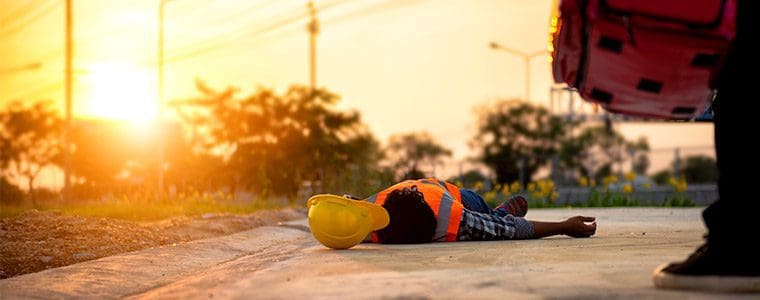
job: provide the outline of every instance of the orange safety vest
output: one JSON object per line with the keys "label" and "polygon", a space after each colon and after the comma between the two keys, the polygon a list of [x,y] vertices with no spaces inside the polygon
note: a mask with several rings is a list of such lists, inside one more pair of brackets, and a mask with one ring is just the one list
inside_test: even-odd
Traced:
{"label": "orange safety vest", "polygon": [[[394,190],[409,187],[416,186],[418,191],[422,193],[425,201],[433,211],[436,218],[437,224],[433,241],[456,241],[463,210],[464,208],[461,201],[461,196],[459,188],[450,183],[433,178],[415,180],[407,180],[396,184],[364,200],[382,206],[385,202],[387,195]],[[376,232],[372,232],[371,236],[372,242],[379,242]]]}

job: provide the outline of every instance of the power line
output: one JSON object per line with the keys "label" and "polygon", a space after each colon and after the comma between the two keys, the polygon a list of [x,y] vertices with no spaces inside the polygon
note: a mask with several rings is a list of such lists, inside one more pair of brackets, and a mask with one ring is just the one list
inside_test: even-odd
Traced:
{"label": "power line", "polygon": [[[426,2],[423,0],[412,1],[408,0],[394,0],[392,1],[383,2],[351,11],[347,13],[331,17],[320,17],[320,24],[335,24],[345,22],[356,18],[368,16],[384,12],[388,10],[395,9],[403,6],[407,6],[415,3]],[[242,43],[234,48],[249,48],[250,44],[244,44]],[[290,31],[288,36],[293,35],[291,34],[301,32],[300,28],[298,31]],[[286,37],[281,35],[279,38]],[[325,11],[325,9],[321,9],[320,11]],[[259,42],[262,40],[258,40],[255,42]]]}
{"label": "power line", "polygon": [[43,86],[33,90],[25,93],[23,92],[14,94],[11,96],[6,97],[6,99],[13,100],[25,100],[30,98],[34,98],[45,94],[50,93],[63,87],[64,81],[62,80],[57,80],[57,81],[49,83]]}
{"label": "power line", "polygon": [[[180,54],[174,56],[167,59],[167,63],[172,63],[219,50],[224,45],[238,40],[242,37],[250,34],[246,32],[242,32],[237,34],[225,37],[225,38],[217,42]],[[262,29],[253,31],[251,34],[255,36],[258,35],[264,35],[285,26],[291,25],[303,20],[308,14],[305,12],[294,17],[287,18],[276,23],[268,26]]]}
{"label": "power line", "polygon": [[[101,38],[105,36],[116,36],[125,34],[134,31],[134,27],[128,27],[124,26],[116,30],[97,30],[79,33],[76,39],[79,55],[83,55],[82,49],[86,49],[86,46],[98,41]],[[55,59],[63,59],[64,49],[63,45],[60,45],[34,59],[29,59],[32,61],[37,61],[46,62]],[[233,15],[229,15],[217,18],[214,19],[214,22],[219,22],[232,17],[244,15],[254,9],[259,9],[275,3],[273,0],[269,2],[263,2],[240,11],[236,11]],[[28,10],[35,3],[31,3],[17,10],[18,11]],[[42,6],[37,8],[37,11],[45,8]],[[93,26],[85,28],[98,28],[97,26]],[[36,11],[30,11],[30,13],[34,13]],[[203,11],[197,9],[194,11]],[[45,14],[50,13],[47,10]]]}
{"label": "power line", "polygon": [[[243,32],[233,35],[229,35],[220,39],[216,42],[210,45],[202,46],[187,52],[173,56],[166,60],[166,63],[169,64],[188,59],[205,54],[218,51],[223,50],[223,46],[232,42],[239,42],[241,37],[242,38],[250,39],[252,37],[261,36],[278,30],[278,29],[293,25],[301,21],[306,21],[306,17],[310,15],[305,11],[293,17],[282,19],[275,23],[258,30],[254,30],[251,32]],[[348,2],[348,0],[339,0],[322,6],[317,9],[321,11],[331,9],[340,5]]]}
{"label": "power line", "polygon": [[[199,49],[204,49],[209,46],[203,46],[210,43],[218,43],[221,41],[225,42],[232,40],[238,39],[255,32],[258,27],[256,24],[244,23],[227,31],[227,33],[217,37],[209,39],[193,40],[175,47],[174,49],[180,48],[185,52],[176,55],[183,55],[190,52],[196,51]],[[228,20],[237,14],[225,18],[214,22],[218,23],[229,23]],[[256,6],[248,9],[249,10],[260,7]],[[172,51],[172,49],[168,49],[168,53]],[[234,36],[229,36],[231,32]],[[244,18],[248,20],[253,18]],[[278,15],[282,15],[282,13],[278,13]],[[183,19],[187,19],[187,17],[183,17]],[[206,26],[210,28],[214,26]],[[267,3],[271,5],[271,2]],[[150,63],[145,63],[149,65]],[[286,9],[290,10],[291,8]]]}
{"label": "power line", "polygon": [[0,28],[5,28],[10,26],[12,21],[17,21],[21,19],[34,12],[35,10],[31,8],[36,4],[33,2],[27,2],[27,4],[22,6],[18,6],[15,10],[11,10],[7,15],[0,18]]}
{"label": "power line", "polygon": [[[278,37],[270,38],[266,36],[273,32],[286,28],[303,20],[305,22],[308,15],[307,11],[288,18],[282,19],[263,28],[241,31],[231,36],[227,36],[214,40],[213,44],[195,47],[167,59],[167,64],[172,64],[199,57],[206,53],[235,51],[242,48],[249,48],[254,45],[277,38]],[[406,4],[406,1],[391,1],[383,3],[371,5],[336,17],[326,19],[326,23],[338,23],[355,18],[382,12],[382,11]],[[268,6],[274,2],[268,2],[255,5],[223,18],[216,18],[213,20],[228,19],[235,16],[242,15],[251,10]],[[349,2],[348,0],[337,0],[319,7],[319,11],[325,11]],[[109,31],[101,31],[94,34],[88,34],[91,39],[78,42],[78,45],[85,45],[94,42],[97,34],[105,33],[109,35]],[[56,49],[44,57],[43,60],[53,59],[57,56],[62,56],[61,49]],[[234,47],[221,47],[234,42],[239,42],[241,37],[247,40],[256,39],[252,42],[244,43],[239,43]],[[302,31],[295,28],[285,33],[285,36],[291,36]],[[118,31],[110,31],[110,34],[123,33],[133,28],[126,28]],[[36,90],[31,93],[24,94],[24,97],[38,92]],[[147,63],[147,65],[152,65],[152,63]]]}
{"label": "power line", "polygon": [[10,36],[20,31],[33,22],[42,17],[52,12],[61,2],[55,1],[57,2],[47,2],[50,4],[46,7],[38,9],[36,15],[29,14],[30,17],[22,21],[16,26],[11,29],[6,28],[5,32],[0,33],[0,35]]}
{"label": "power line", "polygon": [[20,65],[13,67],[8,68],[0,69],[0,76],[7,74],[9,74],[20,71],[38,69],[42,66],[42,64],[38,62],[39,63],[32,63]]}
{"label": "power line", "polygon": [[[242,9],[237,10],[231,14],[219,16],[208,20],[203,20],[199,23],[193,23],[194,26],[201,26],[211,24],[227,23],[229,20],[240,19],[245,17],[249,17],[251,12],[258,11],[265,8],[277,3],[277,1],[267,1],[263,2],[260,2],[255,5]],[[186,15],[181,17],[184,20],[197,20],[194,15],[203,15],[208,13],[202,9],[194,9],[195,13],[189,16]],[[167,22],[170,24],[172,22]]]}
{"label": "power line", "polygon": [[[402,6],[410,5],[410,1],[397,0],[361,8],[348,13],[342,14],[336,17],[326,19],[328,20],[320,23],[327,24],[335,24],[347,21],[355,18],[379,13]],[[302,28],[292,29],[276,36],[263,37],[259,39],[245,43],[242,42],[237,44],[233,47],[227,47],[217,50],[221,53],[227,53],[231,51],[236,51],[244,49],[250,49],[258,45],[262,45],[266,42],[292,36],[296,34],[302,33]],[[417,1],[417,3],[423,2],[425,1]]]}
{"label": "power line", "polygon": [[[288,18],[259,30],[253,29],[244,30],[230,36],[225,36],[211,41],[211,45],[188,47],[184,45],[179,48],[186,50],[167,59],[167,63],[175,63],[179,61],[199,56],[206,53],[223,50],[221,46],[238,41],[242,38],[258,37],[277,30],[282,27],[297,23],[301,19],[307,17],[305,12],[294,17]],[[84,37],[77,38],[77,43],[79,51],[79,55],[82,55],[81,49],[86,49],[86,45],[90,44],[97,41],[99,35],[119,35],[135,29],[131,28],[125,28],[117,31],[97,31],[93,33],[84,34]],[[238,16],[242,16],[254,10],[269,6],[276,2],[272,1],[270,2],[262,2],[241,11],[237,11],[233,14],[222,17],[215,18],[210,22],[203,23],[215,23]],[[45,61],[62,58],[63,47],[61,46],[44,54],[33,61]],[[321,9],[328,9],[346,2],[348,0],[338,0],[322,6]],[[249,28],[250,24],[244,24],[237,29]],[[198,42],[191,42],[185,45],[198,44]],[[148,65],[153,65],[152,61],[145,64]]]}
{"label": "power line", "polygon": [[325,18],[325,21],[321,22],[324,24],[334,24],[343,22],[348,21],[352,19],[369,16],[375,14],[413,4],[417,3],[426,2],[423,0],[418,0],[414,1],[410,0],[393,0],[385,2],[376,3],[363,9],[357,9],[357,10],[330,18]]}

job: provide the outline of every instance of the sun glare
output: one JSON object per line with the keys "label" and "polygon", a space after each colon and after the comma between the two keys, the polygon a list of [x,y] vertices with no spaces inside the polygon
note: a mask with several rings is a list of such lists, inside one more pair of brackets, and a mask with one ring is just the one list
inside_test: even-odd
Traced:
{"label": "sun glare", "polygon": [[157,115],[157,105],[155,89],[155,81],[150,72],[125,63],[107,62],[88,67],[84,82],[87,84],[88,96],[82,112],[84,116],[110,120],[129,121],[134,123],[143,124],[153,121]]}

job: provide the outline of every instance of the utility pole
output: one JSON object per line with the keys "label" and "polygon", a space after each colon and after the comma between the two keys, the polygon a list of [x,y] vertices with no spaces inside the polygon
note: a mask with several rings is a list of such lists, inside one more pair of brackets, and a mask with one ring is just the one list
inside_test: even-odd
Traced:
{"label": "utility pole", "polygon": [[316,39],[319,32],[319,25],[313,1],[309,1],[307,5],[311,18],[309,23],[307,29],[309,33],[310,59],[310,87],[312,94],[316,88]]}
{"label": "utility pole", "polygon": [[681,160],[680,153],[680,148],[675,148],[674,151],[673,173],[673,177],[676,179],[680,179]]}
{"label": "utility pole", "polygon": [[70,144],[72,123],[72,76],[73,44],[72,29],[73,25],[72,14],[72,0],[66,0],[65,17],[66,26],[65,41],[66,50],[65,65],[65,107],[66,121],[64,133],[64,154],[65,158],[64,175],[64,185],[63,198],[66,203],[71,200],[71,196],[70,192],[71,188],[71,148]]}
{"label": "utility pole", "polygon": [[164,171],[163,173],[164,155],[163,126],[162,121],[164,94],[164,8],[167,1],[163,0],[160,0],[159,7],[159,19],[157,57],[158,55],[158,94],[157,105],[158,114],[157,118],[158,128],[158,134],[157,138],[158,146],[158,164],[157,173],[158,181],[157,185],[158,193],[158,198],[162,197],[164,182]]}
{"label": "utility pole", "polygon": [[525,92],[524,92],[526,99],[524,100],[529,101],[530,101],[531,97],[530,96],[530,61],[531,57],[527,56],[525,58],[524,56],[525,74]]}
{"label": "utility pole", "polygon": [[164,48],[164,13],[166,4],[173,0],[159,0],[158,40],[157,51],[157,57],[158,69],[157,76],[158,86],[157,90],[158,94],[157,99],[157,114],[158,133],[157,137],[158,149],[158,158],[157,175],[158,179],[157,186],[159,199],[163,196],[164,186],[164,169],[165,159],[164,124],[163,120],[164,104]]}

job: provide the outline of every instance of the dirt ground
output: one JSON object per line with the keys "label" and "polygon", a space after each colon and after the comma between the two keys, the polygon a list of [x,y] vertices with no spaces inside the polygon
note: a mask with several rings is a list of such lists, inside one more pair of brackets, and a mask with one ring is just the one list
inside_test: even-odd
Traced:
{"label": "dirt ground", "polygon": [[58,212],[31,210],[16,216],[0,219],[0,279],[26,274],[128,252],[149,248],[166,246],[195,240],[226,235],[261,226],[306,217],[303,210],[285,209],[260,211],[247,215],[216,214],[210,213],[195,217],[180,217],[154,222],[139,222],[107,218],[94,218],[64,215]]}

